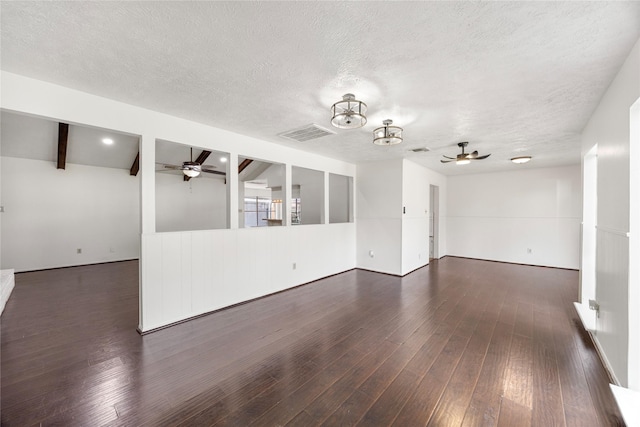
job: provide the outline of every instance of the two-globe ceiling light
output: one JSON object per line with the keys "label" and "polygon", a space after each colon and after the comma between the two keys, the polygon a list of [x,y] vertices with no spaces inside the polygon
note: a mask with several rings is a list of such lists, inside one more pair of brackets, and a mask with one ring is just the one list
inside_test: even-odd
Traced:
{"label": "two-globe ceiling light", "polygon": [[[367,106],[364,102],[357,100],[353,94],[348,93],[343,95],[343,99],[333,104],[331,108],[331,124],[335,127],[342,129],[356,129],[364,126],[367,122],[366,114]],[[392,120],[385,120],[382,127],[376,128],[373,132],[373,143],[377,145],[395,145],[402,142],[402,133],[403,129],[397,126],[392,126]]]}

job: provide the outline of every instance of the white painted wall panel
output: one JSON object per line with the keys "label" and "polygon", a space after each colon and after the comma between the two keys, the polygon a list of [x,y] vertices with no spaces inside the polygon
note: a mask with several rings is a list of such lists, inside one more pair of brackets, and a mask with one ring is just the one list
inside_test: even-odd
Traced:
{"label": "white painted wall panel", "polygon": [[621,307],[620,301],[626,301],[628,294],[628,239],[625,232],[613,232],[609,230],[597,229],[597,251],[596,256],[598,268],[596,274],[597,287],[596,292],[596,299],[600,306],[600,315],[596,320],[596,336],[600,345],[605,351],[605,358],[621,386],[627,387],[627,367],[628,341],[619,337],[627,337],[629,329],[628,316],[628,311],[626,307]]}
{"label": "white painted wall panel", "polygon": [[[631,134],[631,108],[640,97],[640,39],[634,46],[625,62],[605,93],[582,133],[582,153],[584,157],[597,143],[597,215],[596,296],[603,314],[595,336],[605,356],[621,384],[640,391],[640,381],[640,325],[629,321],[640,308],[638,300],[632,297],[640,285],[636,282],[629,283],[629,250],[629,242],[635,241],[633,237],[625,241],[624,234],[631,230],[630,219],[639,223],[640,217],[631,219],[630,186],[632,174],[631,170],[638,170],[638,157],[631,158],[632,139]],[[637,268],[637,260],[633,259],[634,264]],[[614,254],[620,258],[611,259]],[[626,249],[621,248],[626,244]]]}
{"label": "white painted wall panel", "polygon": [[579,263],[581,193],[580,165],[562,167],[524,170],[508,172],[468,175],[449,177],[448,185],[447,216],[448,254],[458,256],[537,265],[578,269]]}
{"label": "white painted wall panel", "polygon": [[[355,223],[226,230],[217,230],[163,233],[143,235],[143,246],[144,284],[143,331],[160,327],[177,321],[272,293],[333,274],[355,268]],[[295,250],[287,250],[293,241]],[[291,267],[296,262],[296,271]]]}
{"label": "white painted wall panel", "polygon": [[159,326],[163,324],[163,313],[162,308],[163,304],[162,283],[163,279],[161,267],[163,262],[162,243],[162,235],[158,234],[143,235],[141,243],[142,249],[141,253],[144,254],[144,261],[140,263],[141,273],[141,297],[141,308],[139,330],[144,331],[142,320],[147,324]]}

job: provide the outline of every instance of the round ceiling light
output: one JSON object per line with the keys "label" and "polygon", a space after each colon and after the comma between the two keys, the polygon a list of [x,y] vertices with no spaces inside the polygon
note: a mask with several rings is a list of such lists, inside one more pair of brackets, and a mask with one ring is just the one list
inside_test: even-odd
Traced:
{"label": "round ceiling light", "polygon": [[511,160],[513,163],[520,164],[526,163],[530,161],[532,157],[530,156],[521,156],[517,157],[511,158]]}
{"label": "round ceiling light", "polygon": [[403,139],[402,136],[403,129],[397,126],[391,126],[393,121],[389,119],[383,121],[383,127],[376,128],[373,132],[374,140],[373,138],[373,143],[377,145],[395,145],[401,143]]}
{"label": "round ceiling light", "polygon": [[109,138],[103,138],[102,141],[105,145],[112,145],[114,143],[113,139]]}
{"label": "round ceiling light", "polygon": [[367,108],[366,104],[360,101],[356,100],[354,94],[345,94],[342,101],[336,102],[331,108],[332,117],[331,120],[331,124],[335,127],[342,129],[353,129],[363,127],[367,122],[366,115]]}

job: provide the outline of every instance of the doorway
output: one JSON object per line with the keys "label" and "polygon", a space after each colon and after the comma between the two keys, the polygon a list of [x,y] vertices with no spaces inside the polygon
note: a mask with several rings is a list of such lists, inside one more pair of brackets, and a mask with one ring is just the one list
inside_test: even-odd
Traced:
{"label": "doorway", "polygon": [[439,258],[438,254],[439,228],[439,187],[434,185],[430,185],[430,191],[429,204],[430,208],[429,213],[429,259],[431,260]]}

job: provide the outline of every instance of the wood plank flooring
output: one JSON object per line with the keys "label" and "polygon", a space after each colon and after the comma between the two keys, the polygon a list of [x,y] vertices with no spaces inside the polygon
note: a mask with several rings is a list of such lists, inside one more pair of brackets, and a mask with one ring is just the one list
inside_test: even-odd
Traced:
{"label": "wood plank flooring", "polygon": [[608,377],[571,304],[577,297],[578,272],[447,257],[402,278],[354,270],[144,336],[136,334],[138,306],[138,264],[134,261],[18,274],[14,292],[1,318],[1,418],[3,426],[61,425],[68,426],[285,426],[553,426],[624,426],[608,385]]}

